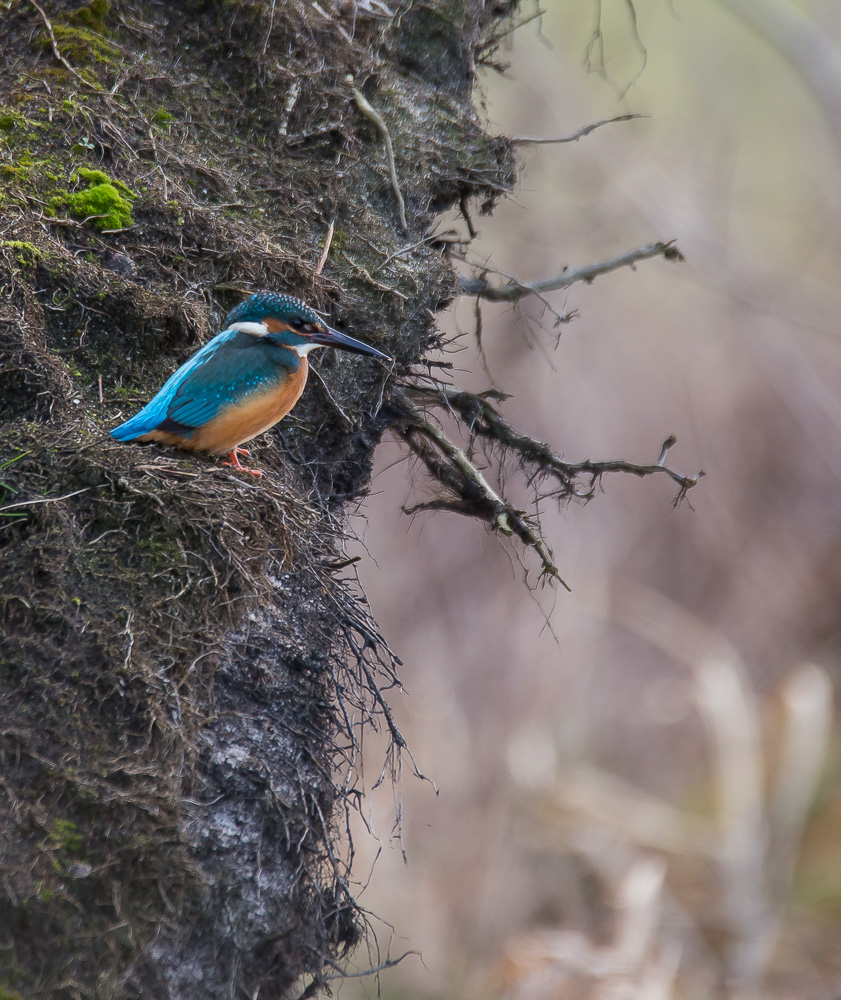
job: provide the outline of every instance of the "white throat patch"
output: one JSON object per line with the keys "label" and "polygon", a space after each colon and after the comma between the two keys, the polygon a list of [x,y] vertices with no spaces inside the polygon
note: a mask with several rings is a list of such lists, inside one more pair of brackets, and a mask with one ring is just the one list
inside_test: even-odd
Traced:
{"label": "white throat patch", "polygon": [[305,357],[313,349],[324,347],[325,345],[317,343],[306,343],[298,345],[294,345],[292,349],[296,351],[299,357]]}

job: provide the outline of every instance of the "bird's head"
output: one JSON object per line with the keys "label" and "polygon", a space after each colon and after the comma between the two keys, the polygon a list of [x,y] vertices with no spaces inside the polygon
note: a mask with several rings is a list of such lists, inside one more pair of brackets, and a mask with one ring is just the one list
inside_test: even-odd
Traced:
{"label": "bird's head", "polygon": [[392,360],[389,356],[366,344],[329,327],[313,310],[300,300],[291,296],[269,292],[258,292],[233,309],[226,318],[224,329],[234,329],[259,337],[265,337],[279,345],[293,350],[302,357],[315,347],[328,346],[372,356],[387,361]]}

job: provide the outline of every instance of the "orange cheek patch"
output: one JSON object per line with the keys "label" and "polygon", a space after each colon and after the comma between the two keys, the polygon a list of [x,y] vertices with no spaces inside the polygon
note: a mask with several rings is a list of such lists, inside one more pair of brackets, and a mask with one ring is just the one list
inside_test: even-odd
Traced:
{"label": "orange cheek patch", "polygon": [[274,318],[268,317],[262,321],[265,325],[270,333],[294,332],[288,324]]}

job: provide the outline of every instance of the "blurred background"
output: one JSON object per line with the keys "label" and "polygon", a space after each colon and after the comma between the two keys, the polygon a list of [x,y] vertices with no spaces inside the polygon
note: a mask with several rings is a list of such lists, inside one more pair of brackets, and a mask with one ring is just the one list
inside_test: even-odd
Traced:
{"label": "blurred background", "polygon": [[[837,0],[635,0],[636,31],[627,0],[544,0],[544,13],[511,34],[506,75],[484,73],[481,88],[492,127],[510,136],[563,136],[594,120],[634,111],[652,117],[605,126],[575,144],[521,147],[520,189],[487,219],[469,253],[523,279],[539,279],[657,240],[677,239],[686,264],[654,259],[549,297],[559,312],[579,311],[559,339],[539,301],[483,306],[483,340],[491,381],[476,352],[474,302],[463,299],[442,319],[457,386],[481,391],[493,384],[513,395],[502,411],[518,429],[550,444],[566,457],[654,462],[667,435],[678,435],[667,462],[682,472],[708,474],[676,510],[671,480],[610,476],[591,503],[544,509],[543,527],[572,593],[528,590],[522,567],[538,575],[534,556],[451,513],[401,514],[400,506],[430,498],[429,486],[393,441],[382,446],[372,495],[355,527],[364,541],[361,577],[384,634],[403,662],[404,691],[390,700],[426,783],[405,770],[395,793],[385,782],[364,805],[374,838],[358,822],[356,868],[381,948],[355,955],[360,969],[416,951],[379,977],[345,981],[342,997],[489,998],[837,997],[841,995],[841,786],[835,713],[841,649],[841,8]],[[373,737],[365,748],[369,785],[379,777],[384,746]]]}

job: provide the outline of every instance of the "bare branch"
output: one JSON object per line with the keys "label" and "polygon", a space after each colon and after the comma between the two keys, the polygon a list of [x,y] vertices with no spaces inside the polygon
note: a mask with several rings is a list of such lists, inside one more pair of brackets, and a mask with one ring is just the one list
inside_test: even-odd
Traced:
{"label": "bare branch", "polygon": [[[682,475],[664,464],[668,452],[676,442],[674,435],[665,440],[656,463],[641,465],[622,460],[567,462],[547,445],[515,430],[501,416],[489,399],[500,397],[495,393],[476,394],[438,385],[432,387],[414,387],[410,390],[428,399],[435,399],[462,420],[470,433],[487,439],[514,453],[537,474],[553,479],[557,486],[556,496],[561,500],[575,497],[586,499],[593,495],[596,485],[604,474],[614,472],[625,472],[641,478],[661,473],[675,481],[680,488],[673,502],[676,506],[705,473],[702,469],[694,476]],[[579,490],[578,478],[582,475],[590,476],[590,481],[583,495]]]}
{"label": "bare branch", "polygon": [[604,125],[638,119],[652,117],[644,114],[629,113],[611,118],[597,121],[582,127],[572,134],[561,137],[536,137],[520,136],[508,137],[510,142],[517,145],[533,145],[560,144],[578,141]]}
{"label": "bare branch", "polygon": [[514,302],[528,295],[538,295],[566,288],[579,281],[590,283],[598,276],[626,266],[633,267],[636,262],[662,255],[666,260],[682,262],[685,258],[673,240],[650,244],[631,250],[605,261],[572,269],[567,268],[555,277],[534,282],[524,282],[514,279],[501,286],[491,284],[484,275],[477,277],[460,277],[461,295],[475,295],[490,301],[503,301]]}
{"label": "bare branch", "polygon": [[[450,440],[413,401],[443,408],[462,425],[471,439],[479,437],[498,450],[502,460],[514,457],[533,491],[537,502],[548,497],[560,503],[573,499],[590,500],[605,473],[622,472],[641,477],[664,474],[680,486],[672,505],[677,506],[705,473],[701,470],[694,476],[683,475],[665,465],[667,454],[677,441],[673,435],[663,441],[657,462],[642,465],[623,460],[567,462],[547,445],[515,430],[503,418],[490,400],[501,401],[506,396],[495,390],[476,394],[452,388],[433,380],[433,385],[405,384],[396,390],[390,401],[396,415],[395,432],[414,456],[420,459],[433,479],[446,490],[443,496],[403,509],[408,515],[421,510],[446,510],[485,521],[492,529],[508,536],[515,535],[541,559],[541,577],[551,577],[570,589],[560,576],[551,552],[534,520],[508,502],[498,489],[494,489],[469,455]],[[540,492],[537,484],[549,481],[549,491]]]}
{"label": "bare branch", "polygon": [[527,546],[533,549],[541,559],[541,575],[555,579],[566,589],[571,590],[560,575],[548,546],[535,531],[524,512],[514,507],[492,488],[475,464],[416,408],[405,394],[399,390],[391,400],[401,419],[396,432],[412,453],[421,460],[434,479],[448,490],[449,497],[416,505],[404,511],[410,514],[420,510],[443,509],[484,520],[491,528],[508,536],[515,535]]}

